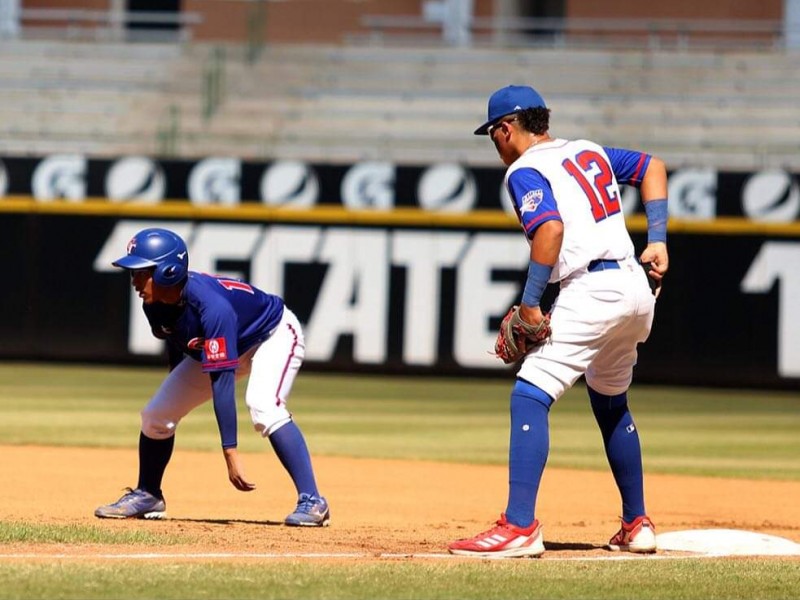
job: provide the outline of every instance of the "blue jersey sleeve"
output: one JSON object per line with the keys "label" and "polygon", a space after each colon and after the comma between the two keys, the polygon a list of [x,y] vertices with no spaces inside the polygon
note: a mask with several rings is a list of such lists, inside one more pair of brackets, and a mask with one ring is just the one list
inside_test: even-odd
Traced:
{"label": "blue jersey sleeve", "polygon": [[204,335],[201,361],[204,373],[225,370],[235,370],[238,366],[238,320],[236,312],[224,298],[218,296],[208,295],[201,307],[201,319]]}
{"label": "blue jersey sleeve", "polygon": [[610,160],[612,169],[619,184],[626,184],[637,188],[641,186],[642,181],[652,156],[642,152],[617,148],[603,147]]}
{"label": "blue jersey sleeve", "polygon": [[537,170],[530,168],[521,168],[511,173],[509,177],[507,186],[519,221],[528,237],[532,237],[537,227],[548,220],[561,220],[556,201],[548,181]]}
{"label": "blue jersey sleeve", "polygon": [[235,373],[231,371],[219,371],[211,374],[214,410],[221,438],[222,448],[237,447],[237,423],[235,399]]}

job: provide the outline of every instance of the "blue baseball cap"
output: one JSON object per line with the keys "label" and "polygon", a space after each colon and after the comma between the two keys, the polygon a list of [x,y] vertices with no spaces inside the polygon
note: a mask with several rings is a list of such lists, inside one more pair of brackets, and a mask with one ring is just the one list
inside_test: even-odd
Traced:
{"label": "blue baseball cap", "polygon": [[526,109],[539,107],[546,108],[545,102],[539,93],[529,86],[520,86],[510,85],[494,92],[488,102],[488,120],[474,131],[474,135],[486,135],[490,126],[504,117]]}

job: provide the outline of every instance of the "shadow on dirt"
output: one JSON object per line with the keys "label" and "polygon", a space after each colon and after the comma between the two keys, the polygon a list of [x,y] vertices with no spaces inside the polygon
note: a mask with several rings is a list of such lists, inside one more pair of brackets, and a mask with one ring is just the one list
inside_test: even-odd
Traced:
{"label": "shadow on dirt", "polygon": [[599,545],[586,543],[568,542],[544,542],[545,549],[551,551],[593,551],[606,549],[605,545]]}

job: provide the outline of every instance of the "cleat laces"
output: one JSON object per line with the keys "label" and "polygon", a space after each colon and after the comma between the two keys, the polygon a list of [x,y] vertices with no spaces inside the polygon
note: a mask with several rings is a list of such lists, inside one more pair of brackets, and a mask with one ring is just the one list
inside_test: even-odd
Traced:
{"label": "cleat laces", "polygon": [[316,502],[316,498],[308,494],[301,494],[295,512],[300,512],[306,514],[310,514],[314,508]]}

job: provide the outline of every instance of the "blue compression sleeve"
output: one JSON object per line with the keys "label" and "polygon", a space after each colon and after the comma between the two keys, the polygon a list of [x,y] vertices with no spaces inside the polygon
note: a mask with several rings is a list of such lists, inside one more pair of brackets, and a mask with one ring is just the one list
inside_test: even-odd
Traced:
{"label": "blue compression sleeve", "polygon": [[315,496],[319,495],[308,449],[302,433],[294,421],[290,420],[271,434],[269,439],[280,461],[294,482],[298,494],[305,493]]}
{"label": "blue compression sleeve", "polygon": [[539,306],[541,298],[554,267],[541,264],[535,261],[531,260],[529,266],[527,279],[522,298],[523,304],[533,307]]}
{"label": "blue compression sleeve", "polygon": [[237,420],[235,400],[235,371],[217,371],[210,374],[212,385],[214,410],[220,433],[223,448],[237,447]]}
{"label": "blue compression sleeve", "polygon": [[648,224],[648,243],[659,242],[666,242],[668,213],[667,199],[656,199],[644,203],[644,207]]}
{"label": "blue compression sleeve", "polygon": [[642,458],[639,436],[627,403],[627,393],[612,396],[604,395],[587,386],[593,412],[602,434],[606,455],[622,499],[622,517],[624,521],[631,522],[637,517],[645,514]]}
{"label": "blue compression sleeve", "polygon": [[526,381],[518,379],[512,391],[510,404],[511,422],[509,449],[509,491],[508,502],[505,513],[509,522],[520,527],[529,527],[535,519],[536,501],[541,480],[549,452],[549,425],[548,420],[549,410],[554,400],[538,387]]}

